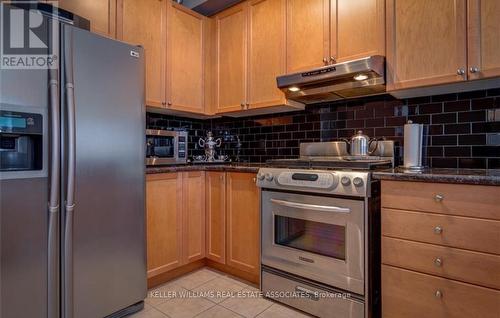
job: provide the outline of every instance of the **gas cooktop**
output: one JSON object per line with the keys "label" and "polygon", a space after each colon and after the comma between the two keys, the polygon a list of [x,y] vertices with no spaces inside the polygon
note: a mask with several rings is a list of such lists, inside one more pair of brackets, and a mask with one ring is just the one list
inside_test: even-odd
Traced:
{"label": "gas cooktop", "polygon": [[379,146],[373,156],[352,156],[348,155],[345,142],[339,142],[302,143],[300,146],[300,157],[296,159],[278,159],[266,161],[268,166],[280,168],[299,169],[324,169],[328,170],[335,169],[354,169],[371,170],[385,168],[390,168],[394,166],[394,141],[379,141]]}

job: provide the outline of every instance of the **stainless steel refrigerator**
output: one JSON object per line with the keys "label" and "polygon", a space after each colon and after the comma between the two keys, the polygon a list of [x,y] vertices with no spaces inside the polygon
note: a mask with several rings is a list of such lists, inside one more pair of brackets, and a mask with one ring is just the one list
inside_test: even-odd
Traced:
{"label": "stainless steel refrigerator", "polygon": [[0,309],[0,318],[78,318],[119,317],[141,308],[147,292],[146,288],[144,137],[145,128],[144,55],[142,48],[105,38],[45,16],[48,28],[56,22],[60,30],[51,36],[58,44],[59,67],[54,70],[0,70]]}

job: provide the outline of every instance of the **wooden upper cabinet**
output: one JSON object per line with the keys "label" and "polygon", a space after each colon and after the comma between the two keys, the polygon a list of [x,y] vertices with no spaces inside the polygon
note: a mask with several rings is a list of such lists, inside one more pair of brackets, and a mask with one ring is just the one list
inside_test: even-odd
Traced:
{"label": "wooden upper cabinet", "polygon": [[227,223],[226,227],[227,231],[227,245],[226,260],[228,265],[240,270],[248,272],[256,276],[259,276],[260,254],[259,244],[260,240],[260,215],[259,192],[255,182],[255,174],[231,172],[226,174],[227,178],[226,205]]}
{"label": "wooden upper cabinet", "polygon": [[116,0],[60,0],[55,3],[61,8],[76,14],[90,20],[91,31],[108,37],[114,38],[116,35]]}
{"label": "wooden upper cabinet", "polygon": [[467,77],[466,0],[387,0],[387,75],[388,83],[387,87],[389,91],[400,89],[465,81]]}
{"label": "wooden upper cabinet", "polygon": [[191,172],[186,172],[182,174],[182,178],[183,214],[183,241],[182,245],[183,255],[183,264],[189,263],[201,259],[205,257],[205,176],[205,172],[199,171],[193,171]]}
{"label": "wooden upper cabinet", "polygon": [[163,107],[166,103],[166,46],[167,40],[166,36],[167,0],[118,0],[117,38],[121,40],[129,43],[143,46],[145,50],[146,60],[145,66],[146,70],[146,105],[156,107]]}
{"label": "wooden upper cabinet", "polygon": [[286,38],[287,66],[287,73],[292,73],[323,66],[328,63],[329,55],[330,31],[329,0],[287,0],[286,12],[287,16],[286,28],[287,32]]}
{"label": "wooden upper cabinet", "polygon": [[152,277],[178,267],[182,264],[182,182],[181,175],[177,173],[162,174],[148,175],[146,184],[147,242],[147,262],[148,278]]}
{"label": "wooden upper cabinet", "polygon": [[331,42],[330,55],[334,57],[337,62],[342,62],[374,55],[380,55],[385,56],[385,0],[331,0]]}
{"label": "wooden upper cabinet", "polygon": [[171,3],[168,9],[168,14],[167,18],[168,22],[167,35],[168,42],[167,49],[167,107],[172,109],[200,113],[204,113],[204,83],[203,79],[204,61],[204,17],[176,3]]}
{"label": "wooden upper cabinet", "polygon": [[207,258],[222,264],[226,263],[225,251],[226,241],[226,209],[225,205],[226,199],[226,191],[225,172],[208,171],[206,174],[206,185],[205,189],[206,193],[206,236]]}
{"label": "wooden upper cabinet", "polygon": [[232,111],[236,111],[244,109],[246,105],[246,92],[247,82],[246,78],[247,56],[247,30],[246,3],[242,3],[222,12],[215,17],[216,21],[216,54],[217,58],[216,77],[216,104],[217,112]]}
{"label": "wooden upper cabinet", "polygon": [[286,73],[286,56],[285,52],[286,26],[286,0],[252,0],[248,2],[249,9],[248,20],[249,24],[248,53],[248,102],[250,108],[255,108],[283,104],[285,103],[284,94],[277,88],[276,77]]}
{"label": "wooden upper cabinet", "polygon": [[468,70],[470,79],[479,79],[500,76],[500,1],[496,0],[468,0],[468,13],[469,17],[468,22],[468,42],[469,66]]}

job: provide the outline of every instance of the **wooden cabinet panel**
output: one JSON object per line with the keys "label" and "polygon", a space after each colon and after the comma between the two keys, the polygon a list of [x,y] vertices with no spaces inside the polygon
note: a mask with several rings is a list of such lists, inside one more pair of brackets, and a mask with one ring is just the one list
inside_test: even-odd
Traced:
{"label": "wooden cabinet panel", "polygon": [[446,246],[478,251],[500,255],[500,221],[462,217],[428,213],[416,212],[383,208],[381,217],[382,235],[392,237]]}
{"label": "wooden cabinet panel", "polygon": [[331,0],[331,55],[335,57],[337,62],[342,62],[374,55],[385,55],[385,0]]}
{"label": "wooden cabinet panel", "polygon": [[203,70],[204,66],[204,17],[178,4],[172,3],[168,8],[168,21],[167,36],[168,42],[167,61],[167,107],[176,110],[200,113],[204,113],[204,74]]}
{"label": "wooden cabinet panel", "polygon": [[[468,13],[469,17],[468,22],[468,38],[469,68],[469,79],[477,79],[500,76],[500,43],[499,39],[500,29],[500,25],[498,22],[500,19],[500,1],[496,0],[468,0]],[[477,71],[473,68],[477,67]]]}
{"label": "wooden cabinet panel", "polygon": [[216,32],[217,68],[216,73],[217,81],[216,103],[218,112],[242,110],[245,106],[247,81],[246,73],[247,61],[247,23],[245,7],[246,3],[243,3],[224,11],[215,17],[216,21]]}
{"label": "wooden cabinet panel", "polygon": [[205,185],[205,172],[197,171],[187,172],[182,174],[182,187],[183,205],[182,209],[183,221],[183,241],[182,246],[184,263],[192,262],[201,259],[205,258],[205,193],[204,189]]}
{"label": "wooden cabinet panel", "polygon": [[176,173],[167,173],[169,174],[147,175],[146,191],[147,213],[147,260],[148,278],[165,272],[180,266],[182,262],[182,254],[181,250],[182,242],[182,182],[181,175]]}
{"label": "wooden cabinet panel", "polygon": [[326,63],[322,60],[329,57],[330,29],[329,18],[330,7],[329,0],[287,0],[287,34],[286,38],[287,66],[287,72],[292,73],[323,66]]}
{"label": "wooden cabinet panel", "polygon": [[[467,77],[466,14],[466,0],[387,0],[387,75],[389,91],[406,88],[464,81]],[[464,76],[456,73],[460,68],[465,71]]]}
{"label": "wooden cabinet panel", "polygon": [[55,3],[61,8],[76,14],[90,20],[91,27],[91,31],[108,37],[114,38],[116,35],[116,0],[60,0]]}
{"label": "wooden cabinet panel", "polygon": [[472,317],[497,318],[500,311],[500,291],[476,286],[418,273],[383,265],[382,270],[382,317],[387,318],[419,318],[423,317],[442,318],[468,318]]}
{"label": "wooden cabinet panel", "polygon": [[227,222],[227,247],[226,258],[227,264],[237,269],[258,275],[260,262],[260,221],[259,198],[259,192],[255,182],[255,174],[232,172],[227,174],[227,200],[226,204]]}
{"label": "wooden cabinet panel", "polygon": [[255,108],[283,104],[285,103],[284,94],[277,88],[276,81],[276,77],[286,72],[285,36],[286,28],[286,4],[285,0],[253,0],[248,2],[249,10],[248,18],[249,22],[248,55],[248,102],[250,108]]}
{"label": "wooden cabinet panel", "polygon": [[382,263],[385,264],[443,277],[492,288],[500,289],[500,256],[489,254],[434,245],[386,237],[382,237]]}
{"label": "wooden cabinet panel", "polygon": [[166,46],[167,40],[166,35],[167,27],[166,23],[167,7],[167,0],[118,0],[118,25],[117,34],[119,39],[132,44],[141,45],[144,47],[146,56],[146,103],[148,106],[161,107],[165,106],[166,94]]}
{"label": "wooden cabinet panel", "polygon": [[486,218],[500,220],[500,187],[475,185],[443,184],[415,182],[387,181],[382,181],[382,206],[389,208],[430,212],[455,215],[460,215],[481,218]]}
{"label": "wooden cabinet panel", "polygon": [[205,189],[206,193],[206,222],[207,236],[206,241],[207,251],[206,255],[208,259],[224,264],[226,263],[225,251],[226,241],[226,211],[225,207],[226,197],[226,191],[225,172],[210,172],[206,172],[206,185]]}

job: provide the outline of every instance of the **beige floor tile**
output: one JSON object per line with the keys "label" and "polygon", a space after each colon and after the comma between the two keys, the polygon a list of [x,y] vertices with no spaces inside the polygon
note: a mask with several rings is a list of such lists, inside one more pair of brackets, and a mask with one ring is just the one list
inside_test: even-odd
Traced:
{"label": "beige floor tile", "polygon": [[214,306],[214,303],[206,299],[200,298],[187,297],[185,298],[178,298],[172,299],[163,303],[156,307],[160,311],[172,318],[191,318],[201,313]]}
{"label": "beige floor tile", "polygon": [[305,318],[312,317],[303,313],[282,305],[275,303],[256,317],[261,318]]}
{"label": "beige floor tile", "polygon": [[239,318],[243,317],[221,306],[218,305],[213,307],[208,310],[203,312],[196,316],[196,318]]}
{"label": "beige floor tile", "polygon": [[145,308],[141,311],[134,314],[130,316],[127,317],[131,318],[167,318],[169,317],[152,307],[147,305],[145,305]]}
{"label": "beige floor tile", "polygon": [[194,272],[188,274],[177,279],[172,282],[183,287],[190,290],[199,286],[207,282],[220,276],[219,274],[213,271],[204,268]]}
{"label": "beige floor tile", "polygon": [[218,277],[194,289],[193,288],[193,292],[199,293],[204,297],[214,302],[218,303],[229,297],[233,294],[243,289],[244,287],[230,280],[225,277]]}
{"label": "beige floor tile", "polygon": [[155,307],[166,301],[170,300],[170,299],[179,297],[180,294],[185,294],[189,292],[189,291],[181,286],[174,282],[169,282],[163,285],[150,289],[148,292],[147,298],[145,300],[146,303]]}
{"label": "beige floor tile", "polygon": [[274,303],[261,297],[256,295],[259,294],[252,289],[244,289],[243,292],[250,294],[244,297],[232,297],[227,299],[220,303],[220,305],[248,318],[256,316],[268,308]]}
{"label": "beige floor tile", "polygon": [[225,275],[224,278],[228,280],[245,288],[255,287],[252,285],[251,285],[247,282],[243,280],[233,276],[229,275]]}

